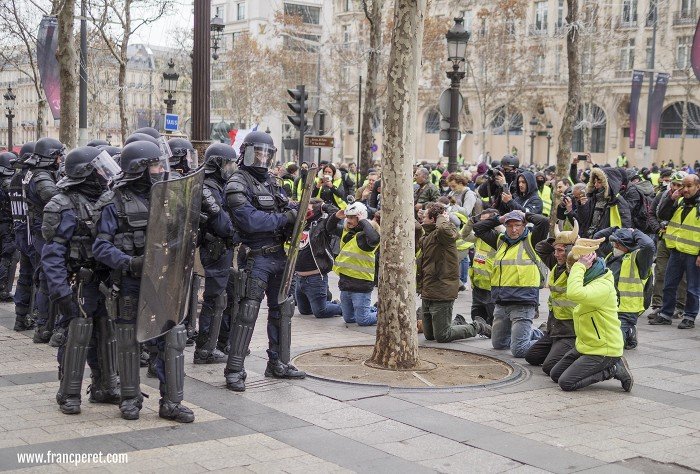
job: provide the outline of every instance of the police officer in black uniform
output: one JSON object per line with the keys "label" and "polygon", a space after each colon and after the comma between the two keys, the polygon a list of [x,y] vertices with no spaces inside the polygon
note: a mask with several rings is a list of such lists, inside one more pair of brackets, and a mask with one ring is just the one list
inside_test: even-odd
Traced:
{"label": "police officer in black uniform", "polygon": [[9,152],[0,153],[0,302],[6,302],[13,301],[13,297],[10,293],[14,279],[14,268],[16,264],[16,246],[14,241],[13,222],[13,218],[10,195],[10,186],[12,178],[15,173],[14,165],[17,160],[17,156],[13,153]]}
{"label": "police officer in black uniform", "polygon": [[239,268],[245,268],[247,278],[236,316],[231,328],[230,339],[230,350],[225,372],[227,388],[234,391],[244,391],[246,375],[244,362],[262,300],[266,295],[269,308],[267,330],[269,342],[267,367],[264,376],[282,378],[303,378],[306,374],[292,365],[283,363],[279,357],[281,350],[280,329],[281,319],[278,295],[286,260],[283,244],[294,225],[297,213],[290,205],[279,179],[268,172],[274,161],[276,150],[272,139],[268,133],[254,131],[246,136],[240,150],[239,167],[225,186],[226,203],[233,223],[248,251],[239,260]]}
{"label": "police officer in black uniform", "polygon": [[46,343],[51,338],[56,315],[55,306],[50,303],[48,295],[48,289],[45,274],[40,264],[41,253],[45,242],[41,232],[41,225],[44,206],[60,191],[56,188],[57,173],[65,152],[65,146],[59,141],[52,138],[41,138],[36,142],[33,155],[25,161],[29,168],[23,181],[25,202],[27,207],[27,220],[31,235],[32,244],[34,248],[33,262],[35,273],[35,279],[38,283],[35,299],[37,312],[36,321],[36,329],[33,340],[36,343]]}
{"label": "police officer in black uniform", "polygon": [[14,240],[15,245],[19,252],[19,274],[14,295],[15,311],[16,316],[14,330],[18,332],[34,328],[34,322],[31,316],[32,308],[33,279],[34,269],[33,263],[35,250],[31,244],[30,233],[28,228],[26,207],[23,197],[23,182],[28,168],[24,163],[33,153],[36,142],[27,142],[22,146],[16,166],[18,170],[10,181],[9,190],[12,211]]}
{"label": "police officer in black uniform", "polygon": [[46,276],[50,298],[59,309],[63,318],[56,324],[67,330],[67,338],[58,350],[59,375],[60,385],[56,399],[63,414],[80,414],[82,380],[86,361],[90,367],[92,382],[88,390],[91,402],[119,404],[120,400],[116,362],[116,341],[114,336],[113,323],[109,320],[105,304],[105,297],[99,290],[99,284],[108,280],[109,270],[97,264],[93,256],[92,249],[95,233],[95,204],[106,189],[108,183],[122,171],[108,153],[93,147],[79,147],[68,153],[65,162],[66,176],[56,184],[60,191],[44,208],[42,233],[46,242],[43,248],[41,261]]}
{"label": "police officer in black uniform", "polygon": [[[168,156],[164,156],[160,148],[153,143],[137,141],[125,146],[121,153],[122,176],[116,180],[112,191],[104,193],[95,207],[100,210],[93,253],[96,260],[112,269],[112,297],[106,304],[115,319],[121,395],[120,410],[124,419],[138,419],[142,406],[143,396],[140,390],[140,350],[136,335],[136,321],[150,204],[150,192],[152,184],[163,179],[168,166]],[[194,421],[194,413],[182,404],[184,387],[183,351],[185,347],[186,335],[184,326],[178,324],[164,336],[156,339],[158,354],[155,370],[160,383],[161,395],[159,417],[185,423]]]}
{"label": "police officer in black uniform", "polygon": [[[199,331],[197,336],[194,357],[194,364],[221,363],[226,362],[226,357],[217,347],[224,311],[227,305],[227,296],[226,291],[233,255],[234,235],[232,222],[224,204],[224,186],[236,168],[236,153],[231,146],[220,143],[213,143],[206,149],[204,162],[205,176],[202,197],[202,214],[207,218],[200,221],[200,260],[204,268],[205,280],[202,307],[199,316]],[[174,154],[175,150],[171,143],[174,139],[169,142]]]}

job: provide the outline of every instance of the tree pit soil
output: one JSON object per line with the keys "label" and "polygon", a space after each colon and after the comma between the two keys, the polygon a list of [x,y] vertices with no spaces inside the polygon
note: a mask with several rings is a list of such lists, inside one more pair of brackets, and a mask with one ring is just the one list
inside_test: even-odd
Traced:
{"label": "tree pit soil", "polygon": [[296,366],[313,377],[322,379],[360,384],[383,385],[395,388],[439,388],[483,385],[499,381],[510,376],[514,371],[510,365],[497,359],[472,353],[440,348],[424,347],[419,348],[420,366],[412,370],[389,370],[370,366],[368,361],[373,353],[373,346],[345,346],[311,351],[298,356],[293,360]]}

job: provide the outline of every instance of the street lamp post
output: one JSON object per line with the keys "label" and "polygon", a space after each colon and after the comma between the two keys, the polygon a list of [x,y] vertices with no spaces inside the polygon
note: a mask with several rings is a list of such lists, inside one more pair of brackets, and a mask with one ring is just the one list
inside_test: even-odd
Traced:
{"label": "street lamp post", "polygon": [[213,50],[212,57],[213,60],[218,60],[219,56],[217,52],[220,47],[219,45],[222,39],[223,31],[225,27],[223,19],[215,15],[210,24],[210,29],[212,33],[212,42],[211,49]]}
{"label": "street lamp post", "polygon": [[173,96],[176,92],[177,88],[177,82],[179,78],[179,74],[175,71],[173,59],[168,62],[168,69],[163,74],[164,90],[167,94],[167,99],[163,100],[166,106],[166,113],[171,114],[173,113],[173,108],[176,102]]}
{"label": "street lamp post", "polygon": [[3,96],[5,102],[5,106],[7,111],[5,115],[8,121],[8,151],[12,151],[13,147],[13,124],[15,101],[16,97],[12,90],[11,86],[8,86],[7,92]]}
{"label": "street lamp post", "polygon": [[470,33],[464,29],[464,20],[462,17],[454,18],[454,24],[450,30],[446,33],[446,37],[448,49],[448,60],[452,62],[452,70],[447,72],[447,77],[451,80],[450,89],[450,114],[448,166],[448,171],[451,173],[457,171],[457,147],[459,128],[459,110],[460,94],[459,89],[461,80],[465,77],[465,72],[460,70],[461,65],[465,60],[467,44],[470,37]]}
{"label": "street lamp post", "polygon": [[550,164],[550,149],[551,145],[552,133],[553,126],[551,122],[552,121],[548,121],[546,125],[547,133],[547,166],[551,165]]}
{"label": "street lamp post", "polygon": [[534,165],[534,141],[537,135],[534,128],[538,125],[538,122],[534,115],[531,119],[529,122],[530,128],[530,135],[531,140],[530,149],[530,165]]}

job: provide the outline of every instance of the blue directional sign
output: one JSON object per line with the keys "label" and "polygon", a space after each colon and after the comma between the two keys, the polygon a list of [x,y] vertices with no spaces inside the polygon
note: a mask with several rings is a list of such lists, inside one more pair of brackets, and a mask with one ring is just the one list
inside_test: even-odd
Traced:
{"label": "blue directional sign", "polygon": [[165,121],[164,130],[166,131],[173,132],[178,130],[179,116],[176,114],[165,114]]}

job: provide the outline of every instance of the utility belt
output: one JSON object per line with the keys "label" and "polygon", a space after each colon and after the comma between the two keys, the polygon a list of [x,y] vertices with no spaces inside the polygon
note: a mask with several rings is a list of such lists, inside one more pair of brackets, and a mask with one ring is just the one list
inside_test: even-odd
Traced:
{"label": "utility belt", "polygon": [[276,244],[262,247],[258,249],[249,249],[247,253],[247,257],[253,257],[269,255],[276,253],[283,249],[283,244]]}
{"label": "utility belt", "polygon": [[225,252],[233,247],[233,239],[229,238],[225,239],[214,235],[215,234],[207,233],[204,236],[202,245],[210,255],[213,260],[218,260]]}

